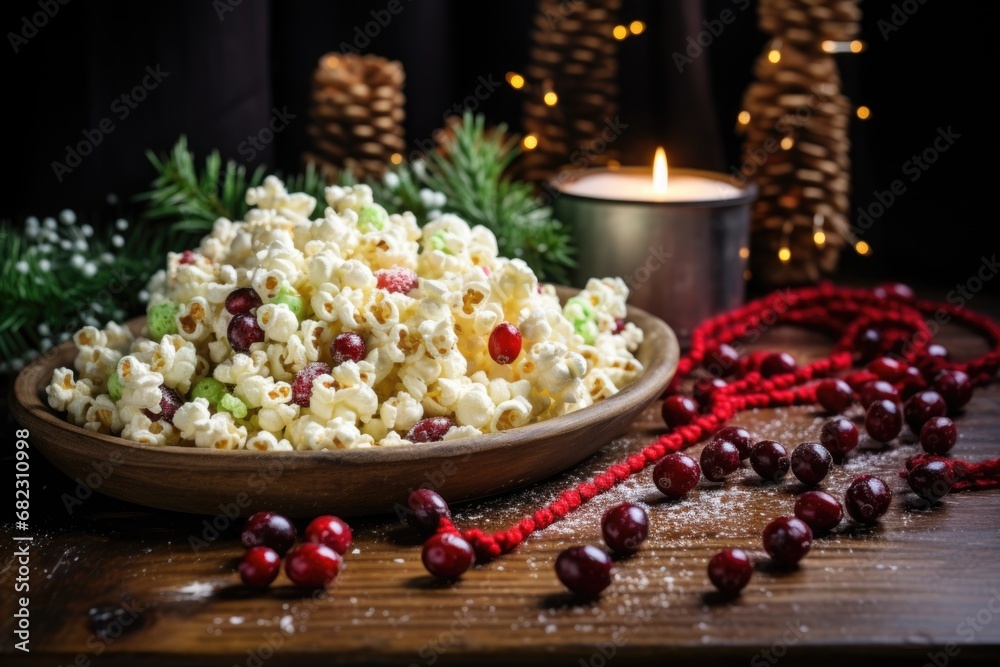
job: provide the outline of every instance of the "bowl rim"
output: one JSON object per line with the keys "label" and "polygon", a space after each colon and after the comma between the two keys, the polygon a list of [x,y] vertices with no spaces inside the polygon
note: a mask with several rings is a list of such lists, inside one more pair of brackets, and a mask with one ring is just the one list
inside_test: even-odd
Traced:
{"label": "bowl rim", "polygon": [[[134,442],[118,436],[94,432],[71,423],[50,407],[36,387],[48,386],[49,380],[39,383],[40,376],[51,375],[59,358],[76,344],[70,338],[34,360],[18,373],[10,396],[11,410],[17,422],[29,430],[45,424],[65,431],[67,435],[164,455],[176,455],[179,462],[195,457],[228,457],[230,462],[247,460],[264,461],[341,463],[351,465],[387,464],[425,459],[445,458],[469,452],[518,447],[561,428],[579,432],[601,423],[620,409],[640,400],[646,406],[661,394],[675,373],[680,355],[679,342],[672,328],[662,319],[638,307],[627,305],[627,321],[632,321],[643,330],[644,338],[637,352],[654,340],[665,343],[650,352],[642,373],[637,379],[614,395],[576,411],[505,431],[419,445],[338,449],[280,451],[221,450],[177,445],[150,445]],[[576,289],[558,286],[560,297],[572,296]],[[133,329],[146,318],[140,316],[126,322]]]}

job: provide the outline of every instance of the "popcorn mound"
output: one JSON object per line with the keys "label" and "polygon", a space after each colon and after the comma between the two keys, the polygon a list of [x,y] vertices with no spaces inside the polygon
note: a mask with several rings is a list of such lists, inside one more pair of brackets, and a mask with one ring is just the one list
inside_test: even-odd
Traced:
{"label": "popcorn mound", "polygon": [[[166,267],[151,278],[145,335],[134,339],[127,328],[111,321],[103,330],[87,326],[73,336],[78,350],[73,369],[57,368],[47,390],[49,404],[78,426],[150,445],[192,445],[205,448],[266,450],[333,449],[414,444],[405,437],[423,418],[445,417],[455,423],[443,437],[448,440],[504,430],[566,414],[614,394],[637,378],[644,369],[633,355],[644,333],[630,322],[621,327],[628,290],[621,278],[590,279],[580,294],[561,306],[552,285],[542,285],[524,261],[497,257],[497,241],[489,230],[446,214],[419,228],[412,213],[388,215],[365,185],[327,187],[324,216],[311,219],[317,200],[303,193],[288,193],[280,180],[269,176],[262,186],[248,190],[246,201],[253,207],[242,222],[220,218],[196,250],[168,254]],[[492,332],[501,322],[515,323],[523,339],[522,351],[507,365],[494,362],[487,345]],[[337,364],[330,345],[338,335],[350,332],[362,337],[366,356]],[[183,403],[170,416],[162,414],[161,397],[175,391]],[[311,393],[295,383],[301,370],[312,377]],[[227,297],[243,288],[236,312],[227,311]],[[230,332],[232,319],[241,318],[239,332]],[[243,352],[234,351],[231,338],[236,339]],[[251,287],[261,302],[247,296]]]}

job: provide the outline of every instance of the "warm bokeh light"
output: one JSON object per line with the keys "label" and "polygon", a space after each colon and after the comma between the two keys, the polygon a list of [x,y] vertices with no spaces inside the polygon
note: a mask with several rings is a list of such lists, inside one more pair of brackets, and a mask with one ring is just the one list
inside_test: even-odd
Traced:
{"label": "warm bokeh light", "polygon": [[739,249],[739,256],[744,259],[748,258],[750,253],[749,248],[745,247],[743,247]]}
{"label": "warm bokeh light", "polygon": [[739,113],[737,119],[740,124],[745,125],[749,124],[751,119],[751,115],[748,111],[744,110]]}
{"label": "warm bokeh light", "polygon": [[532,134],[527,134],[522,140],[522,147],[526,150],[531,150],[535,149],[538,145],[538,140],[536,136]]}
{"label": "warm bokeh light", "polygon": [[855,245],[855,249],[858,254],[863,255],[867,255],[871,250],[870,246],[867,242],[863,241],[858,241]]}
{"label": "warm bokeh light", "polygon": [[814,232],[814,241],[816,245],[821,246],[826,243],[826,234],[822,230]]}
{"label": "warm bokeh light", "polygon": [[400,165],[403,160],[403,156],[399,153],[393,153],[390,158],[391,163],[395,165]]}
{"label": "warm bokeh light", "polygon": [[778,257],[781,262],[788,262],[791,257],[791,250],[787,247],[781,247],[778,252]]}
{"label": "warm bokeh light", "polygon": [[517,89],[521,89],[525,84],[525,80],[523,76],[515,72],[508,72],[506,76],[506,80],[513,88]]}
{"label": "warm bokeh light", "polygon": [[662,147],[658,147],[655,154],[653,166],[653,188],[655,193],[663,195],[667,194],[668,184],[668,166],[665,152]]}
{"label": "warm bokeh light", "polygon": [[822,50],[827,53],[834,53],[837,49],[837,45],[835,41],[829,40],[824,40],[821,44]]}
{"label": "warm bokeh light", "polygon": [[787,136],[781,139],[780,145],[782,149],[786,150],[790,150],[794,145],[794,139]]}
{"label": "warm bokeh light", "polygon": [[544,103],[549,106],[553,106],[557,104],[558,100],[558,97],[556,93],[552,91],[544,93],[543,99]]}
{"label": "warm bokeh light", "polygon": [[609,159],[606,165],[609,170],[617,170],[622,166],[619,160],[613,159]]}
{"label": "warm bokeh light", "polygon": [[615,39],[622,40],[626,38],[628,34],[627,28],[623,25],[616,25],[613,30],[613,35]]}
{"label": "warm bokeh light", "polygon": [[749,281],[752,277],[752,272],[749,270],[745,270],[743,274],[744,280],[745,280]]}
{"label": "warm bokeh light", "polygon": [[333,55],[327,56],[324,61],[325,68],[331,69],[335,68],[339,66],[340,61],[338,57]]}
{"label": "warm bokeh light", "polygon": [[629,30],[632,34],[637,35],[641,34],[645,30],[646,26],[644,22],[639,20],[633,20],[629,26]]}
{"label": "warm bokeh light", "polygon": [[776,49],[771,49],[768,54],[768,60],[772,63],[777,63],[781,60],[781,55],[780,51]]}
{"label": "warm bokeh light", "polygon": [[850,49],[852,53],[860,53],[864,48],[864,43],[860,40],[853,40],[850,44]]}
{"label": "warm bokeh light", "polygon": [[869,107],[865,106],[859,106],[856,111],[856,114],[859,119],[864,120],[868,119],[871,114]]}

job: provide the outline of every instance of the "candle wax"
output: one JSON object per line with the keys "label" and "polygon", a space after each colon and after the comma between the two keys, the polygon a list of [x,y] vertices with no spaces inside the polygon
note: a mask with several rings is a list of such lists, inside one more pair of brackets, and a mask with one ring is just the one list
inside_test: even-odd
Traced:
{"label": "candle wax", "polygon": [[666,194],[654,191],[651,174],[613,172],[609,171],[584,175],[561,185],[560,189],[565,193],[588,197],[619,201],[658,202],[699,202],[735,199],[745,195],[743,190],[727,182],[697,176],[682,174],[669,174]]}

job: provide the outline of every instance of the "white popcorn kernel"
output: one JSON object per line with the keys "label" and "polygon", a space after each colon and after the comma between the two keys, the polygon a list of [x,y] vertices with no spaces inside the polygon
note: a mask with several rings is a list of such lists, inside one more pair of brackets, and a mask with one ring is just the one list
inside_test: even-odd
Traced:
{"label": "white popcorn kernel", "polygon": [[120,417],[116,403],[106,394],[101,394],[94,401],[87,410],[85,428],[92,431],[105,434],[120,433],[124,425]]}
{"label": "white popcorn kernel", "polygon": [[198,342],[204,339],[211,329],[208,325],[213,312],[206,299],[201,296],[197,296],[181,306],[175,318],[178,334],[187,340]]}
{"label": "white popcorn kernel", "polygon": [[453,426],[442,438],[443,441],[451,441],[475,436],[483,434],[481,430],[472,426],[466,425],[461,426]]}
{"label": "white popcorn kernel", "polygon": [[494,432],[503,431],[511,429],[526,423],[531,414],[532,407],[530,402],[525,398],[519,396],[497,405],[490,422],[490,430]]}
{"label": "white popcorn kernel", "polygon": [[197,364],[197,356],[195,346],[178,335],[174,334],[164,336],[160,344],[153,353],[149,365],[151,371],[159,373],[163,376],[165,384],[174,388],[181,394],[186,394],[190,388]]}
{"label": "white popcorn kernel", "polygon": [[264,331],[267,339],[283,343],[287,342],[290,336],[298,329],[299,323],[294,313],[284,304],[267,303],[259,307],[256,315],[258,323]]}
{"label": "white popcorn kernel", "polygon": [[272,433],[266,430],[261,430],[246,440],[246,449],[257,451],[293,451],[295,447],[286,439],[279,439]]}
{"label": "white popcorn kernel", "polygon": [[486,388],[478,384],[468,386],[458,401],[455,412],[457,424],[466,425],[481,429],[491,421],[494,405],[487,392]]}
{"label": "white popcorn kernel", "polygon": [[119,402],[121,406],[125,406],[148,410],[154,414],[159,414],[162,395],[160,387],[163,383],[163,376],[150,370],[148,366],[131,355],[126,355],[118,362],[117,371],[122,387],[122,396]]}

